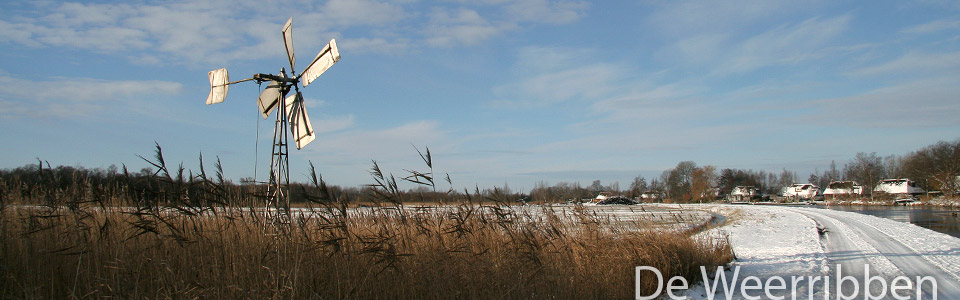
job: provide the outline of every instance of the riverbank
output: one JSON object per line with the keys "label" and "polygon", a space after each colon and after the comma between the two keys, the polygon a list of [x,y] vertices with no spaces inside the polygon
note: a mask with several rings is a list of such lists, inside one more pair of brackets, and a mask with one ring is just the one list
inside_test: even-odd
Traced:
{"label": "riverbank", "polygon": [[906,197],[900,198],[881,199],[859,198],[829,199],[817,201],[779,201],[745,202],[728,202],[730,203],[719,202],[717,203],[740,205],[830,205],[863,206],[904,206],[902,205],[915,206],[948,207],[960,208],[960,198],[934,197],[925,197],[913,198]]}
{"label": "riverbank", "polygon": [[942,197],[932,198],[922,197],[918,199],[905,198],[901,199],[889,199],[877,200],[865,198],[859,199],[831,200],[826,200],[821,203],[828,205],[839,205],[862,206],[895,206],[899,205],[918,206],[951,207],[960,208],[960,199],[954,198],[946,198]]}
{"label": "riverbank", "polygon": [[[953,299],[960,294],[957,284],[960,280],[960,264],[954,260],[960,253],[960,239],[910,224],[862,214],[802,207],[736,205],[684,205],[689,209],[703,209],[728,216],[727,225],[700,233],[705,236],[724,236],[728,238],[737,259],[727,266],[724,275],[727,283],[713,281],[710,285],[699,284],[685,291],[686,299],[751,299],[762,296],[772,286],[768,278],[801,276],[805,278],[824,278],[837,277],[838,265],[843,265],[843,276],[854,274],[849,272],[860,270],[869,265],[871,274],[876,274],[887,281],[900,276],[930,276],[938,282],[939,299]],[[766,299],[774,297],[801,299],[827,299],[836,297],[837,288],[803,282],[804,288],[794,291],[789,288],[782,290],[773,289]],[[749,275],[761,279],[760,288],[741,294],[741,287],[746,288]],[[927,300],[932,291],[928,287],[921,290]],[[848,287],[853,284],[848,282],[844,289],[846,296],[850,294]],[[732,283],[739,277],[737,285]],[[712,276],[715,269],[709,269]]]}

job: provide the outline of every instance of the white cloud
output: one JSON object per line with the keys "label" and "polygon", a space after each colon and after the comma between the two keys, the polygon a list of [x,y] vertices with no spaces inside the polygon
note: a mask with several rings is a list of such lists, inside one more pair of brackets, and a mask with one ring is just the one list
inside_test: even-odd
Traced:
{"label": "white cloud", "polygon": [[92,115],[109,107],[132,107],[136,105],[138,99],[151,95],[175,95],[181,93],[182,87],[180,83],[165,81],[139,81],[129,80],[113,81],[84,78],[57,78],[47,81],[24,80],[6,76],[0,76],[0,101],[10,104],[2,113],[6,116],[13,117],[68,117]]}
{"label": "white cloud", "polygon": [[829,54],[830,48],[824,47],[830,42],[838,38],[847,27],[850,19],[850,15],[846,15],[827,19],[813,18],[792,26],[781,26],[749,38],[741,43],[733,49],[730,57],[722,59],[723,63],[717,69],[717,73],[743,73],[770,66],[789,65],[823,57]]}
{"label": "white cloud", "polygon": [[497,89],[497,94],[510,95],[507,97],[517,97],[518,104],[534,105],[534,106],[554,104],[577,99],[593,100],[609,93],[614,89],[611,83],[619,78],[618,69],[614,66],[603,64],[595,64],[564,70],[540,74],[522,80],[516,84],[502,86]]}
{"label": "white cloud", "polygon": [[[579,20],[588,5],[584,2],[572,1],[524,0],[488,1],[479,3],[478,9],[464,7],[447,8],[435,7],[429,15],[424,30],[426,41],[429,45],[440,47],[447,47],[465,45],[476,45],[504,33],[517,30],[528,24],[564,24]],[[478,3],[470,2],[476,8]]]}
{"label": "white cloud", "polygon": [[955,83],[960,82],[960,77],[955,75],[917,80],[880,88],[861,94],[848,97],[834,98],[811,101],[807,104],[816,109],[815,113],[799,117],[800,121],[814,121],[820,124],[841,127],[851,127],[876,129],[917,128],[960,125],[960,119],[956,118],[960,111],[960,104],[957,100],[957,95],[960,95],[960,87]]}
{"label": "white cloud", "polygon": [[391,55],[400,55],[406,53],[412,48],[411,41],[408,39],[401,38],[401,39],[390,40],[382,38],[348,38],[350,39],[337,40],[338,47],[340,48],[342,53],[377,53]]}
{"label": "white cloud", "polygon": [[729,34],[704,34],[682,39],[678,41],[673,45],[665,48],[663,54],[668,56],[679,55],[682,61],[687,64],[705,64],[713,62],[717,60],[717,56],[728,47],[727,43],[729,38]]}
{"label": "white cloud", "polygon": [[352,114],[347,116],[329,119],[321,119],[317,120],[315,116],[311,121],[314,126],[314,130],[319,134],[323,134],[328,133],[339,131],[352,127],[355,123],[355,118]]}
{"label": "white cloud", "polygon": [[517,0],[506,4],[506,12],[515,20],[521,22],[530,22],[554,24],[563,24],[572,22],[578,20],[582,15],[584,10],[589,6],[587,2],[579,1],[559,1],[537,0]]}
{"label": "white cloud", "polygon": [[688,71],[697,76],[719,76],[738,75],[769,67],[800,65],[817,59],[832,58],[850,52],[847,48],[835,45],[844,41],[840,37],[847,32],[853,18],[850,14],[831,17],[818,15],[815,10],[822,5],[818,2],[807,2],[801,3],[790,1],[739,0],[721,3],[706,1],[644,1],[652,11],[642,23],[646,25],[643,32],[651,32],[663,39],[660,48],[654,52],[656,58],[672,63],[674,70]]}
{"label": "white cloud", "polygon": [[956,74],[960,69],[960,52],[936,53],[928,53],[915,51],[911,51],[898,58],[878,65],[861,68],[849,73],[853,75],[864,75],[868,76],[877,75],[930,75],[946,71]]}
{"label": "white cloud", "polygon": [[759,21],[775,19],[787,13],[793,13],[816,6],[812,3],[806,2],[802,3],[782,0],[744,0],[740,1],[717,2],[705,1],[653,1],[647,2],[656,9],[649,19],[650,25],[666,36],[679,36],[684,37],[723,32],[735,31]]}
{"label": "white cloud", "polygon": [[[324,4],[321,10],[325,20],[346,27],[364,25],[382,25],[397,22],[406,18],[408,14],[402,7],[386,2],[363,0],[330,0]],[[318,23],[310,23],[313,25],[318,25]]]}
{"label": "white cloud", "polygon": [[[174,61],[221,64],[235,59],[258,59],[268,56],[284,55],[279,30],[289,13],[255,1],[183,1],[154,5],[64,3],[54,7],[36,5],[42,16],[33,18],[21,17],[14,21],[0,21],[0,41],[12,42],[34,47],[67,47],[107,53],[124,53],[141,52],[131,59],[149,58],[153,61]],[[305,14],[295,20],[295,36],[312,37],[297,39],[296,45],[306,49],[317,48],[328,40],[316,36],[334,37],[337,33],[328,31],[332,29],[387,24],[401,20],[408,15],[399,7],[386,2],[333,0],[327,2],[314,13]],[[291,3],[308,8],[310,3]]]}
{"label": "white cloud", "polygon": [[516,106],[523,107],[533,107],[553,104],[576,100],[597,101],[617,89],[617,85],[624,75],[622,68],[608,63],[591,62],[593,51],[585,49],[573,49],[530,47],[520,50],[515,68],[519,77],[514,83],[506,84],[495,88],[495,94],[499,95],[504,100],[496,101],[494,105],[504,107]]}
{"label": "white cloud", "polygon": [[41,43],[32,39],[33,33],[36,26],[31,24],[17,23],[11,23],[1,20],[0,21],[0,42],[11,43],[17,43],[33,47],[38,47],[43,45]]}
{"label": "white cloud", "polygon": [[480,15],[477,11],[463,8],[455,10],[450,10],[435,8],[431,14],[429,24],[426,30],[427,38],[427,43],[434,46],[440,46],[444,47],[464,44],[468,45],[477,44],[499,34],[512,26],[509,24],[495,24]]}
{"label": "white cloud", "polygon": [[[447,132],[442,129],[439,122],[423,120],[407,123],[391,128],[372,130],[349,130],[331,134],[322,134],[318,136],[318,141],[323,141],[323,146],[314,149],[323,152],[332,152],[335,156],[349,157],[363,161],[372,158],[384,159],[402,157],[410,154],[406,152],[398,153],[398,149],[409,149],[411,144],[420,145],[428,145],[432,148],[439,147]],[[348,117],[347,122],[354,122],[352,117]]]}
{"label": "white cloud", "polygon": [[238,36],[243,37],[243,27],[239,21],[224,16],[223,7],[232,8],[229,4],[218,9],[202,10],[203,6],[191,5],[191,3],[175,3],[168,6],[162,6],[118,4],[93,4],[65,3],[36,18],[22,18],[22,22],[4,25],[18,30],[17,42],[31,46],[69,47],[109,53],[147,50],[149,52],[172,55],[178,58],[199,61],[206,59],[230,47],[237,46]]}
{"label": "white cloud", "polygon": [[952,19],[943,19],[941,20],[937,20],[922,24],[915,25],[901,30],[902,33],[915,34],[929,34],[945,30],[955,30],[960,29],[960,20]]}
{"label": "white cloud", "polygon": [[656,120],[660,121],[674,119],[679,115],[691,113],[686,106],[690,104],[690,99],[694,99],[699,89],[675,83],[653,86],[642,86],[626,94],[593,103],[593,109],[612,119],[616,122],[627,120]]}
{"label": "white cloud", "polygon": [[137,13],[135,8],[126,4],[87,4],[66,2],[58,5],[54,11],[47,15],[41,17],[40,21],[53,27],[74,27],[97,26],[109,26],[116,25],[118,20]]}
{"label": "white cloud", "polygon": [[136,10],[126,4],[110,5],[64,3],[48,14],[35,19],[19,18],[28,21],[15,23],[0,21],[0,27],[3,27],[5,40],[19,43],[34,47],[46,45],[61,47],[65,46],[82,48],[97,51],[113,51],[125,49],[131,49],[138,50],[143,49],[149,45],[145,40],[148,34],[137,29],[124,27],[119,24],[121,20],[134,14]]}
{"label": "white cloud", "polygon": [[[7,17],[0,21],[0,42],[16,43],[32,47],[64,47],[121,55],[140,62],[175,62],[218,65],[235,60],[262,59],[266,57],[282,57],[279,29],[291,12],[280,7],[252,0],[236,1],[217,0],[213,1],[179,1],[160,4],[125,4],[67,3],[54,5],[26,4],[34,7],[38,16]],[[350,32],[345,48],[368,53],[393,53],[410,50],[423,42],[426,46],[447,47],[478,44],[531,23],[560,24],[577,20],[586,8],[585,3],[569,1],[523,0],[481,4],[467,3],[452,6],[429,3],[412,3],[366,0],[330,0],[322,3],[299,1],[288,5],[302,8],[295,14],[294,41],[300,53],[316,51],[330,38],[341,36],[341,32]],[[413,6],[434,6],[432,13],[420,14],[406,10]]]}
{"label": "white cloud", "polygon": [[595,50],[583,48],[578,49],[574,48],[542,47],[530,46],[521,48],[517,53],[516,69],[521,73],[533,74],[575,68],[576,66],[583,65],[585,61],[593,61],[597,60]]}
{"label": "white cloud", "polygon": [[[372,160],[377,161],[385,173],[393,173],[399,176],[405,176],[403,169],[421,169],[425,167],[414,149],[414,144],[423,151],[427,146],[435,156],[435,162],[445,153],[455,152],[454,147],[448,135],[439,122],[424,120],[405,123],[395,127],[375,129],[349,129],[336,132],[319,134],[316,141],[300,152],[303,158],[313,161],[321,172],[337,174],[338,179],[347,179],[355,184],[371,182],[368,172]],[[448,162],[443,162],[441,168],[449,168]]]}

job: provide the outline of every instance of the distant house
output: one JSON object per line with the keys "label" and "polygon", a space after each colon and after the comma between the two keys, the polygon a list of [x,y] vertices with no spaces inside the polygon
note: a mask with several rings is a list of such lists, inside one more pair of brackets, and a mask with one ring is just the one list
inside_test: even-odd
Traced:
{"label": "distant house", "polygon": [[615,194],[610,192],[601,192],[593,201],[593,203],[600,204],[625,204],[629,205],[638,204],[638,202],[632,199],[630,199],[624,196]]}
{"label": "distant house", "polygon": [[601,192],[594,198],[593,202],[596,203],[606,200],[610,198],[617,197],[615,196],[617,195],[612,192]]}
{"label": "distant house", "polygon": [[915,182],[909,179],[904,179],[885,179],[880,181],[873,190],[874,193],[880,194],[903,195],[917,195],[925,193],[926,191],[915,184]]}
{"label": "distant house", "polygon": [[857,196],[862,195],[863,191],[863,187],[854,181],[833,181],[828,184],[827,188],[823,192],[824,197],[830,197],[835,200],[837,197],[852,196]]}
{"label": "distant house", "polygon": [[735,186],[728,195],[728,201],[734,202],[738,202],[749,201],[756,197],[760,197],[759,191],[756,187],[750,186]]}
{"label": "distant house", "polygon": [[720,199],[720,189],[715,187],[709,189],[705,192],[701,194],[701,198],[705,199],[716,200]]}
{"label": "distant house", "polygon": [[661,193],[653,191],[647,191],[640,194],[639,199],[643,201],[648,202],[661,201],[663,197]]}
{"label": "distant house", "polygon": [[785,197],[791,198],[802,199],[812,199],[820,193],[820,189],[815,185],[807,183],[803,184],[796,183],[789,187],[784,187],[781,191],[781,195]]}

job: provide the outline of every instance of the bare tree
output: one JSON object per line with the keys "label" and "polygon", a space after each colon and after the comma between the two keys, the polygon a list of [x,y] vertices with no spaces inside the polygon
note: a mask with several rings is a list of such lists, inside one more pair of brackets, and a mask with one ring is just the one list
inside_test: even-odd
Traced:
{"label": "bare tree", "polygon": [[714,189],[717,183],[718,178],[715,167],[708,164],[707,166],[696,168],[692,171],[690,183],[691,195],[693,199],[701,202],[707,200],[705,201],[713,200],[715,197]]}
{"label": "bare tree", "polygon": [[691,191],[691,180],[693,171],[697,169],[695,161],[682,161],[673,169],[665,171],[661,177],[664,179],[667,189],[667,193],[668,197],[677,202],[690,202],[693,198]]}
{"label": "bare tree", "polygon": [[944,142],[942,141],[935,144],[916,151],[906,156],[903,160],[902,165],[904,174],[917,182],[922,187],[929,190],[939,190],[948,195],[954,195],[960,192],[960,183],[958,179],[960,175],[960,141],[951,142]]}
{"label": "bare tree", "polygon": [[615,181],[606,187],[606,189],[607,191],[619,193],[620,192],[620,188],[619,181]]}
{"label": "bare tree", "polygon": [[594,180],[592,184],[590,185],[589,189],[596,194],[597,194],[604,191],[605,189],[606,188],[602,185],[600,180]]}
{"label": "bare tree", "polygon": [[779,179],[778,183],[779,187],[787,187],[791,186],[795,183],[797,183],[797,177],[795,173],[787,170],[783,169],[779,177]]}
{"label": "bare tree", "polygon": [[886,176],[883,161],[875,152],[868,154],[860,152],[856,154],[854,159],[844,167],[844,171],[848,179],[856,181],[862,185],[866,191],[872,191],[878,182]]}
{"label": "bare tree", "polygon": [[658,201],[662,200],[663,198],[666,194],[666,188],[662,180],[652,179],[649,185],[649,191],[655,194],[657,198]]}
{"label": "bare tree", "polygon": [[809,175],[808,179],[808,183],[810,183],[816,185],[820,187],[824,187],[829,183],[824,183],[822,178],[818,175],[818,172],[815,168],[815,171]]}
{"label": "bare tree", "polygon": [[823,176],[821,177],[824,177],[828,183],[834,181],[838,181],[843,179],[843,175],[837,168],[835,161],[831,160],[830,168],[826,171],[825,171]]}
{"label": "bare tree", "polygon": [[647,184],[646,179],[642,176],[636,176],[630,186],[630,197],[638,197],[647,190]]}
{"label": "bare tree", "polygon": [[905,176],[903,165],[903,159],[896,155],[891,155],[884,158],[884,168],[887,176],[891,178],[901,178]]}

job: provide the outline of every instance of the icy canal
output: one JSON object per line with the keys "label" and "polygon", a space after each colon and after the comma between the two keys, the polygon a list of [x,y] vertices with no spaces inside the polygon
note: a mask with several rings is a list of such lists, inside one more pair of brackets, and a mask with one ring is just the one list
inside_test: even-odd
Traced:
{"label": "icy canal", "polygon": [[835,205],[829,206],[817,205],[813,207],[835,210],[855,212],[912,224],[950,235],[956,237],[960,237],[960,209],[955,208],[937,207],[909,206],[841,206]]}

